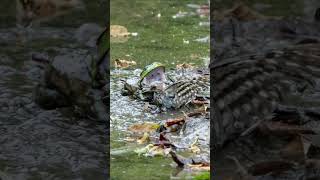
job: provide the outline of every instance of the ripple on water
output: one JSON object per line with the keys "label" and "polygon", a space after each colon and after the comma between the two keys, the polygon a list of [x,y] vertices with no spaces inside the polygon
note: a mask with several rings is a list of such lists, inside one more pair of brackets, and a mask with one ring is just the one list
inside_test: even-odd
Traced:
{"label": "ripple on water", "polygon": [[[86,119],[78,119],[74,117],[71,111],[51,110],[44,110],[34,103],[32,99],[32,92],[39,76],[37,73],[42,73],[41,69],[33,70],[37,66],[26,59],[25,66],[15,66],[17,59],[11,59],[9,60],[1,60],[0,67],[0,73],[2,77],[0,81],[0,178],[7,177],[7,179],[104,179],[106,172],[106,164],[105,159],[107,155],[107,138],[105,134],[108,132],[106,125],[97,123]],[[0,57],[6,56],[1,54]]]}

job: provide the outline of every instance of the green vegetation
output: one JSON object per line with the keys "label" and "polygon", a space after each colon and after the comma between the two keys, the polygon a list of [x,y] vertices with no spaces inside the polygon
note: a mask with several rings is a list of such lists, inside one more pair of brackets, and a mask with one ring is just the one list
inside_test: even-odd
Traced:
{"label": "green vegetation", "polygon": [[[208,36],[210,31],[208,26],[199,26],[199,22],[204,21],[208,21],[208,18],[200,18],[199,16],[195,15],[175,19],[171,17],[179,12],[194,12],[195,10],[185,6],[189,3],[195,3],[191,0],[179,1],[161,1],[157,0],[155,1],[139,0],[135,1],[117,0],[115,1],[111,1],[111,25],[118,25],[125,26],[129,32],[137,32],[138,36],[134,37],[130,37],[128,41],[124,43],[111,43],[111,59],[114,60],[118,58],[120,59],[133,60],[137,62],[137,66],[141,68],[155,61],[161,62],[167,66],[171,67],[175,67],[175,64],[186,63],[193,63],[196,65],[203,65],[203,58],[209,56],[209,43],[202,43],[194,41],[196,39]],[[205,4],[207,0],[196,1],[199,4]],[[185,43],[189,40],[189,44]]]}
{"label": "green vegetation", "polygon": [[210,172],[204,172],[194,177],[194,180],[210,180]]}

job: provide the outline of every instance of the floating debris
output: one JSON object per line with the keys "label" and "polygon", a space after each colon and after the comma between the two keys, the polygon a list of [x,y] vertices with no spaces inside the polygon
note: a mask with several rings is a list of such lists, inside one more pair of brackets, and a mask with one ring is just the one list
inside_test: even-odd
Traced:
{"label": "floating debris", "polygon": [[197,137],[195,141],[191,144],[189,150],[193,153],[199,154],[201,151],[202,150],[198,147],[197,143],[198,145],[198,142],[199,138]]}
{"label": "floating debris", "polygon": [[187,64],[189,63],[181,63],[183,64],[178,64],[176,65],[176,69],[193,69],[194,68],[194,64],[192,63]]}
{"label": "floating debris", "polygon": [[194,13],[186,12],[179,11],[178,13],[172,16],[173,19],[186,17],[186,16],[190,15],[194,15],[192,14]]}
{"label": "floating debris", "polygon": [[210,171],[210,164],[204,163],[200,163],[198,164],[187,164],[187,168],[188,167],[193,170],[196,171]]}
{"label": "floating debris", "polygon": [[209,36],[205,36],[207,37],[199,38],[195,40],[194,41],[202,43],[208,43],[210,41],[210,37]]}
{"label": "floating debris", "polygon": [[138,33],[136,32],[128,32],[127,28],[123,26],[119,25],[111,25],[110,28],[110,32],[111,42],[126,42],[128,39],[130,35],[136,37],[134,36],[138,36]]}
{"label": "floating debris", "polygon": [[135,37],[136,36],[138,36],[138,33],[136,32],[132,32],[131,35]]}
{"label": "floating debris", "polygon": [[135,133],[147,133],[145,132],[149,133],[154,132],[161,126],[157,123],[147,122],[145,122],[141,124],[135,124],[129,127],[128,130]]}
{"label": "floating debris", "polygon": [[139,144],[143,144],[150,141],[150,137],[149,133],[145,132],[142,138],[138,139],[137,142]]}
{"label": "floating debris", "polygon": [[111,25],[110,28],[110,36],[113,37],[124,37],[130,35],[130,34],[127,29],[126,27],[118,25]]}
{"label": "floating debris", "polygon": [[197,9],[199,9],[201,6],[197,4],[187,4],[187,7]]}
{"label": "floating debris", "polygon": [[199,22],[199,26],[210,26],[210,22]]}
{"label": "floating debris", "polygon": [[138,156],[139,156],[143,155],[148,157],[161,156],[166,156],[170,153],[172,149],[171,148],[167,148],[164,146],[162,145],[150,144],[142,148],[138,149],[137,148],[134,152],[138,154]]}
{"label": "floating debris", "polygon": [[126,60],[116,59],[114,62],[115,67],[118,68],[127,68],[129,67],[138,64],[134,61],[130,61]]}
{"label": "floating debris", "polygon": [[142,148],[134,150],[134,152],[138,154],[138,156],[142,156],[140,155],[145,154],[150,151],[150,149],[154,147],[154,145],[152,144],[150,144]]}
{"label": "floating debris", "polygon": [[201,17],[206,17],[210,15],[210,9],[209,5],[201,5],[200,8],[198,8],[196,12],[197,12],[197,14]]}
{"label": "floating debris", "polygon": [[127,137],[123,139],[124,141],[129,142],[134,142],[135,140],[135,139],[131,137]]}

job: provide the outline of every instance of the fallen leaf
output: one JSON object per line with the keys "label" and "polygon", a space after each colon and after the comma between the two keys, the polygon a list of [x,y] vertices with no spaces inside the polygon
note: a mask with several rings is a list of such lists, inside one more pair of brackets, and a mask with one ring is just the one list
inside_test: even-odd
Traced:
{"label": "fallen leaf", "polygon": [[138,64],[134,61],[130,61],[126,60],[116,59],[114,62],[115,67],[118,68],[127,68],[129,67]]}
{"label": "fallen leaf", "polygon": [[198,164],[187,164],[188,167],[193,170],[198,171],[210,171],[210,164],[205,163],[202,163]]}
{"label": "fallen leaf", "polygon": [[198,54],[191,54],[190,57],[192,59],[196,59],[200,58],[200,55]]}
{"label": "fallen leaf", "polygon": [[150,135],[146,132],[145,132],[142,138],[138,139],[137,142],[139,144],[143,144],[149,141],[150,141]]}
{"label": "fallen leaf", "polygon": [[154,132],[161,126],[157,123],[147,122],[140,124],[135,124],[129,127],[128,130],[135,133],[143,133],[147,132],[149,133]]}
{"label": "fallen leaf", "polygon": [[134,36],[138,36],[138,33],[136,32],[128,32],[127,28],[123,26],[119,25],[111,25],[110,28],[110,38],[111,36],[110,41],[113,42],[118,43],[122,43],[128,41],[130,35],[136,37]]}
{"label": "fallen leaf", "polygon": [[165,156],[166,154],[166,152],[164,146],[160,146],[162,145],[158,146],[155,146],[151,148],[148,152],[149,153],[144,154],[147,156],[152,156],[150,157],[159,156]]}
{"label": "fallen leaf", "polygon": [[183,63],[181,64],[176,65],[176,69],[193,69],[194,67],[194,65],[193,64]]}
{"label": "fallen leaf", "polygon": [[178,117],[180,118],[170,119],[165,122],[165,127],[170,127],[174,125],[181,125],[185,123],[185,117]]}
{"label": "fallen leaf", "polygon": [[172,16],[173,19],[187,17],[185,16],[190,15],[190,13],[186,12],[179,11],[178,13]]}
{"label": "fallen leaf", "polygon": [[124,138],[124,141],[130,142],[134,142],[135,140],[135,139],[131,137],[128,137]]}
{"label": "fallen leaf", "polygon": [[145,154],[145,153],[149,152],[150,149],[154,147],[154,145],[152,144],[150,144],[142,148],[134,150],[134,152],[138,154],[139,157],[141,154]]}
{"label": "fallen leaf", "polygon": [[189,149],[192,153],[196,153],[197,154],[201,152],[201,149],[197,146],[199,138],[197,137],[193,143],[191,144]]}
{"label": "fallen leaf", "polygon": [[111,25],[110,28],[110,36],[113,37],[125,37],[129,35],[130,34],[127,29],[126,27],[118,25]]}

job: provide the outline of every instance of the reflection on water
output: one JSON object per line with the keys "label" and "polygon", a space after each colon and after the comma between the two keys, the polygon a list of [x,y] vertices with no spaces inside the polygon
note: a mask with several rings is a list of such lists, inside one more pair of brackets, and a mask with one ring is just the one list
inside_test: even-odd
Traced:
{"label": "reflection on water", "polygon": [[[106,138],[105,133],[108,131],[105,124],[99,124],[91,120],[78,118],[72,113],[72,109],[66,109],[46,110],[42,109],[36,104],[32,100],[34,86],[43,78],[43,67],[38,64],[31,61],[31,52],[38,51],[42,52],[52,48],[60,49],[49,43],[45,44],[44,42],[51,42],[41,37],[28,45],[17,48],[15,36],[11,36],[9,31],[1,30],[2,37],[6,37],[5,45],[0,52],[0,144],[0,178],[6,179],[105,179],[106,173]],[[41,30],[40,34],[65,34],[63,29],[46,28]],[[68,43],[72,43],[72,34],[68,35],[63,42],[66,48]],[[41,49],[28,49],[31,45],[35,47],[41,44]]]}

